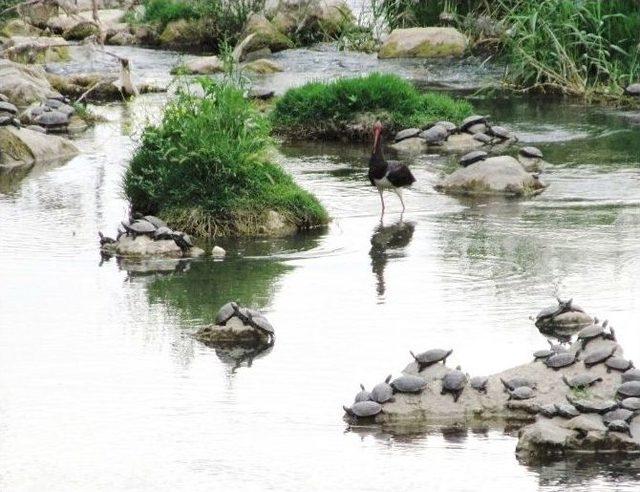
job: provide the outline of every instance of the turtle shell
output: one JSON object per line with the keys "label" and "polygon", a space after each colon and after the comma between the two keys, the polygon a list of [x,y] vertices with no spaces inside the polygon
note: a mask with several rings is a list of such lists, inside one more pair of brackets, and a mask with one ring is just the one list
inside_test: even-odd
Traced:
{"label": "turtle shell", "polygon": [[486,159],[488,155],[487,151],[478,150],[467,153],[460,158],[459,162],[461,166],[466,167],[472,164]]}
{"label": "turtle shell", "polygon": [[372,389],[371,394],[371,400],[375,401],[379,403],[385,403],[393,398],[393,389],[389,383],[391,376],[388,376],[384,382],[378,384]]}
{"label": "turtle shell", "polygon": [[576,400],[570,399],[570,403],[581,412],[590,413],[602,413],[610,411],[618,407],[617,401],[609,400],[596,400],[580,399]]}
{"label": "turtle shell", "polygon": [[563,380],[569,387],[574,388],[585,388],[591,386],[597,382],[601,382],[603,379],[590,373],[585,372],[574,376],[570,378],[563,376]]}
{"label": "turtle shell", "polygon": [[557,353],[547,358],[544,362],[547,367],[557,369],[571,365],[576,362],[576,355],[571,352],[564,352],[560,353]]}
{"label": "turtle shell", "polygon": [[511,133],[508,129],[501,126],[491,126],[489,127],[487,133],[502,140],[510,139],[509,138],[511,137]]}
{"label": "turtle shell", "polygon": [[453,350],[435,349],[431,349],[424,352],[416,354],[410,352],[414,359],[420,366],[425,367],[437,363],[441,361],[445,361],[451,354]]}
{"label": "turtle shell", "polygon": [[629,381],[623,383],[617,390],[617,394],[626,397],[640,397],[640,381]]}
{"label": "turtle shell", "polygon": [[382,411],[382,407],[378,402],[370,401],[363,401],[357,402],[352,405],[350,409],[345,408],[345,411],[350,414],[361,418],[374,416],[378,414]]}
{"label": "turtle shell", "polygon": [[461,371],[456,369],[448,373],[443,377],[442,384],[443,390],[448,391],[459,391],[463,389],[467,382],[467,378],[465,374]]}
{"label": "turtle shell", "polygon": [[545,359],[556,353],[554,350],[550,349],[543,349],[537,351],[533,353],[534,359],[538,360],[539,359]]}
{"label": "turtle shell", "polygon": [[9,102],[4,101],[0,101],[0,111],[6,112],[11,114],[13,115],[17,114],[18,110],[16,106]]}
{"label": "turtle shell", "polygon": [[220,308],[216,316],[215,321],[215,325],[225,325],[228,320],[235,315],[238,304],[232,301],[225,304]]}
{"label": "turtle shell", "polygon": [[533,398],[535,395],[535,390],[529,387],[525,386],[521,386],[509,391],[510,399],[523,400]]}
{"label": "turtle shell", "polygon": [[471,387],[479,391],[486,391],[487,386],[488,382],[488,378],[484,376],[478,376],[471,378],[469,382]]}
{"label": "turtle shell", "polygon": [[128,231],[133,232],[137,234],[153,234],[157,228],[154,225],[144,220],[137,220],[127,225],[123,224]]}
{"label": "turtle shell", "polygon": [[621,420],[615,420],[607,423],[607,427],[609,431],[626,433],[630,433],[630,428],[629,424],[625,421]]}
{"label": "turtle shell", "polygon": [[69,121],[69,117],[65,114],[59,111],[55,111],[44,112],[40,115],[35,118],[35,123],[41,126],[48,127],[56,127],[68,125]]}
{"label": "turtle shell", "polygon": [[629,410],[636,411],[640,410],[640,398],[638,397],[631,397],[623,399],[620,403],[621,407]]}
{"label": "turtle shell", "polygon": [[577,338],[581,340],[589,340],[595,338],[604,334],[604,328],[600,325],[593,324],[584,328],[578,332]]}
{"label": "turtle shell", "polygon": [[605,364],[608,368],[619,371],[625,371],[633,367],[633,363],[630,361],[621,357],[616,356],[612,356],[605,361]]}
{"label": "turtle shell", "polygon": [[484,116],[478,115],[471,115],[463,120],[460,126],[460,131],[465,131],[472,126],[476,124],[482,123],[486,123],[488,119]]}
{"label": "turtle shell", "polygon": [[552,418],[558,415],[558,410],[555,404],[551,403],[549,404],[541,405],[538,409],[539,413],[548,418]]}
{"label": "turtle shell", "polygon": [[169,240],[173,238],[173,231],[169,228],[165,226],[161,226],[156,229],[153,234],[154,235],[154,239],[159,240],[164,240],[169,239]]}
{"label": "turtle shell", "polygon": [[492,138],[488,135],[484,133],[477,133],[473,135],[473,139],[480,142],[484,144],[488,144],[492,142]]}
{"label": "turtle shell", "polygon": [[514,390],[519,387],[527,387],[535,389],[536,383],[528,378],[519,376],[515,376],[507,380],[501,379],[502,383],[507,390]]}
{"label": "turtle shell", "polygon": [[167,223],[161,219],[157,217],[151,215],[147,215],[142,218],[155,226],[157,228],[163,227],[167,227]]}
{"label": "turtle shell", "polygon": [[560,313],[561,310],[559,306],[549,306],[545,308],[544,308],[538,313],[536,317],[536,321],[539,321],[547,318],[551,318],[555,316]]}
{"label": "turtle shell", "polygon": [[567,403],[560,403],[555,405],[558,415],[565,418],[572,418],[577,416],[581,413],[576,407],[571,404]]}
{"label": "turtle shell", "polygon": [[616,346],[608,348],[598,349],[587,354],[584,359],[584,364],[588,367],[603,362],[613,355],[616,349]]}
{"label": "turtle shell", "polygon": [[357,393],[355,397],[354,402],[368,401],[371,400],[371,396],[370,392],[366,391],[363,385],[362,384],[360,385],[361,391]]}
{"label": "turtle shell", "polygon": [[445,120],[436,122],[434,126],[436,125],[444,127],[449,133],[450,133],[454,132],[457,128],[457,126],[453,123],[449,121],[443,121]]}
{"label": "turtle shell", "polygon": [[271,335],[275,335],[275,331],[273,327],[266,318],[262,315],[253,315],[249,317],[250,321],[250,324],[254,327],[263,331]]}
{"label": "turtle shell", "polygon": [[640,381],[640,369],[633,368],[626,371],[622,374],[622,380],[623,382],[632,381]]}
{"label": "turtle shell", "polygon": [[406,139],[415,137],[419,135],[421,131],[419,128],[408,128],[410,129],[405,129],[398,132],[395,136],[395,142],[399,142]]}
{"label": "turtle shell", "polygon": [[449,133],[445,127],[439,125],[435,125],[435,126],[423,131],[419,134],[419,137],[425,140],[427,144],[438,144],[442,142],[447,139]]}
{"label": "turtle shell", "polygon": [[402,393],[417,393],[422,391],[427,385],[427,381],[417,376],[409,375],[403,375],[393,380],[390,384],[394,391]]}
{"label": "turtle shell", "polygon": [[537,148],[532,146],[528,146],[524,147],[519,150],[519,154],[525,157],[532,158],[537,158],[542,159],[543,155],[541,151]]}
{"label": "turtle shell", "polygon": [[628,421],[634,416],[634,412],[630,410],[623,408],[619,408],[605,413],[602,418],[605,424],[612,421],[619,420]]}

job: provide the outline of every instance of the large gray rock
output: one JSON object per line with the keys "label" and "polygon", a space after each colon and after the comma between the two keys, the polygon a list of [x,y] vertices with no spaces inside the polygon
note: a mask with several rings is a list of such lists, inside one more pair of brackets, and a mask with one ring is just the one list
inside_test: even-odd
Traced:
{"label": "large gray rock", "polygon": [[42,67],[21,64],[4,59],[0,59],[0,93],[6,95],[10,101],[18,106],[26,106],[34,102],[42,102],[49,98],[60,96],[60,94],[54,90],[48,80]]}
{"label": "large gray rock", "polygon": [[67,139],[52,135],[45,134],[25,128],[17,128],[10,126],[2,126],[0,130],[0,169],[14,168],[22,166],[30,166],[37,163],[42,163],[50,161],[68,159],[77,155],[79,151],[74,144]]}
{"label": "large gray rock", "polygon": [[325,34],[331,36],[339,33],[345,26],[353,23],[355,19],[347,2],[343,0],[267,0],[264,10],[265,14],[279,31],[287,35],[297,34],[311,37],[315,34]]}
{"label": "large gray rock", "polygon": [[61,61],[68,59],[69,55],[68,50],[68,43],[64,38],[57,36],[44,37],[34,36],[13,36],[5,45],[5,49],[2,54],[3,57],[12,61],[19,63],[25,63],[29,64]]}
{"label": "large gray rock", "polygon": [[475,139],[473,135],[466,133],[460,133],[458,134],[452,134],[443,142],[438,147],[444,151],[450,153],[454,153],[463,154],[483,146],[483,143]]}
{"label": "large gray rock", "polygon": [[378,52],[378,58],[428,58],[454,56],[461,56],[467,48],[468,41],[464,35],[454,28],[444,27],[417,27],[419,28],[397,29],[393,30]]}
{"label": "large gray rock", "polygon": [[[185,256],[177,245],[172,239],[166,240],[155,240],[147,236],[138,236],[134,238],[131,236],[123,235],[119,240],[114,243],[106,245],[102,248],[107,252],[120,256],[145,257],[151,256],[164,257],[172,257],[176,258]],[[204,251],[198,247],[193,247],[186,256],[195,257],[203,255]]]}
{"label": "large gray rock", "polygon": [[234,60],[244,61],[249,53],[268,48],[272,53],[293,47],[293,43],[268,20],[262,15],[256,14],[252,14],[248,19],[240,41],[233,51]]}
{"label": "large gray rock", "polygon": [[526,172],[521,165],[515,158],[508,156],[499,156],[486,159],[457,170],[445,178],[436,186],[438,190],[453,194],[476,195],[500,195],[523,196],[536,194],[544,190],[545,185],[534,176]]}
{"label": "large gray rock", "polygon": [[417,137],[413,137],[409,138],[406,138],[398,142],[391,144],[390,147],[399,152],[403,153],[412,154],[416,154],[423,153],[427,148],[427,146],[424,139]]}

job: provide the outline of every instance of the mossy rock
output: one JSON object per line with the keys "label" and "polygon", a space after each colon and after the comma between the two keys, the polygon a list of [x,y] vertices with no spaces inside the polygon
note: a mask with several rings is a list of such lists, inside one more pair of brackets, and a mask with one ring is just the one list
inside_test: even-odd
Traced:
{"label": "mossy rock", "polygon": [[433,58],[463,55],[467,47],[467,38],[455,28],[427,27],[424,28],[395,29],[381,47],[378,54],[378,58]]}
{"label": "mossy rock", "polygon": [[284,71],[283,70],[282,67],[276,63],[270,60],[266,59],[258,59],[247,63],[243,66],[244,70],[259,74],[270,74]]}
{"label": "mossy rock", "polygon": [[158,39],[159,45],[164,45],[171,46],[192,44],[199,41],[194,40],[194,35],[196,31],[194,23],[181,18],[180,20],[169,22]]}
{"label": "mossy rock", "polygon": [[68,159],[78,154],[78,150],[73,143],[64,138],[22,128],[18,129],[11,126],[0,127],[0,167],[14,167],[22,165],[29,165],[39,162],[44,162],[59,159]]}
{"label": "mossy rock", "polygon": [[42,34],[42,30],[38,28],[27,23],[20,19],[13,19],[8,21],[0,31],[0,35],[10,38],[14,36],[38,36]]}
{"label": "mossy rock", "polygon": [[343,1],[328,2],[328,1],[321,5],[320,8],[318,23],[322,32],[329,36],[335,36],[341,33],[342,31],[355,25],[355,18],[349,6]]}
{"label": "mossy rock", "polygon": [[247,23],[243,33],[242,41],[238,44],[234,50],[234,57],[238,60],[242,61],[248,53],[267,48],[273,52],[279,51],[293,47],[293,42],[268,21],[264,16],[256,14],[252,14]]}
{"label": "mossy rock", "polygon": [[90,36],[94,35],[98,35],[100,33],[100,29],[98,25],[92,21],[84,21],[76,24],[72,27],[66,30],[62,33],[62,37],[67,40],[82,40]]}

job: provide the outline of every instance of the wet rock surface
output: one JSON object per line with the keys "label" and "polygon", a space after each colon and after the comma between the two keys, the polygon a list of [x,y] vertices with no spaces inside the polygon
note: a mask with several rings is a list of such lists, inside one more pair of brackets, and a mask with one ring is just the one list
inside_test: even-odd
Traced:
{"label": "wet rock surface", "polygon": [[215,324],[199,329],[194,336],[204,343],[211,345],[221,345],[225,346],[236,344],[265,346],[274,343],[275,331],[262,312],[241,306],[234,302],[229,302],[221,307],[217,315]]}
{"label": "wet rock surface", "polygon": [[72,142],[59,136],[45,134],[24,127],[18,128],[11,126],[0,126],[0,168],[12,168],[57,160],[68,159],[77,155],[79,151]]}

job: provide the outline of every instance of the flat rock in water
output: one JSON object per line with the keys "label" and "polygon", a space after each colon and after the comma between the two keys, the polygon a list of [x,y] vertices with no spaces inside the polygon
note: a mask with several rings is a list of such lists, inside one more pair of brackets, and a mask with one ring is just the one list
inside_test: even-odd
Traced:
{"label": "flat rock in water", "polygon": [[448,27],[417,27],[404,29],[394,29],[382,45],[378,54],[378,58],[427,58],[457,56],[461,56],[467,48],[468,41],[466,37],[456,29]]}
{"label": "flat rock in water", "polygon": [[79,153],[77,147],[70,141],[62,137],[46,134],[26,128],[16,128],[12,126],[2,126],[0,130],[0,167],[12,168],[24,165],[30,165],[57,160],[69,159]]}
{"label": "flat rock in water", "polygon": [[105,250],[113,254],[124,256],[132,256],[139,257],[152,256],[181,257],[185,256],[192,257],[201,256],[205,252],[201,249],[196,247],[192,248],[187,255],[183,255],[182,251],[177,245],[174,240],[156,240],[144,235],[137,236],[135,239],[131,236],[123,235],[117,242],[105,246]]}
{"label": "flat rock in water", "polygon": [[509,156],[500,156],[486,159],[457,170],[443,179],[441,183],[436,186],[438,190],[453,194],[476,195],[500,195],[525,196],[539,193],[544,189],[544,185],[530,174],[526,172],[517,160]]}

